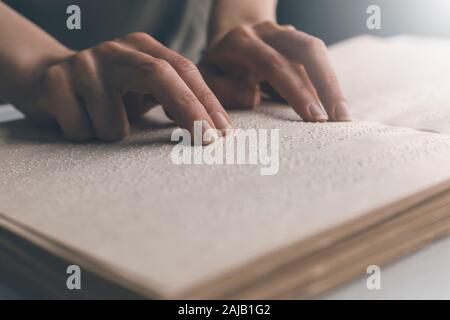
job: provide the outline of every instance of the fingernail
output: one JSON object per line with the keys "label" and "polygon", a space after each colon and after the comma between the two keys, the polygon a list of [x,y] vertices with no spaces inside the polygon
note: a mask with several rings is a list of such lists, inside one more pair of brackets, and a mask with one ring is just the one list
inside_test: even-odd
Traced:
{"label": "fingernail", "polygon": [[228,120],[223,113],[219,112],[212,112],[210,116],[217,128],[218,129],[224,134],[226,134],[228,130],[232,130],[232,126]]}
{"label": "fingernail", "polygon": [[315,121],[324,121],[328,120],[328,117],[324,111],[319,105],[313,104],[309,106],[309,111]]}
{"label": "fingernail", "polygon": [[338,121],[353,121],[349,112],[349,108],[347,103],[342,101],[343,102],[339,102],[335,107],[335,119]]}
{"label": "fingernail", "polygon": [[208,145],[218,140],[218,135],[215,129],[206,121],[202,121],[202,129],[203,135],[202,144],[204,145]]}

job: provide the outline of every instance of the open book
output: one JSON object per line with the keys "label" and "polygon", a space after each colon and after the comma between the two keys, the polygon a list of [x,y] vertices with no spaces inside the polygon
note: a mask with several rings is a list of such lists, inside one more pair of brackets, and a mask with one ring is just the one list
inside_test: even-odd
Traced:
{"label": "open book", "polygon": [[[385,40],[367,37],[358,37],[331,47],[331,55],[356,121],[349,123],[304,124],[288,106],[267,105],[254,112],[236,112],[231,114],[236,128],[279,129],[279,171],[272,175],[261,175],[259,165],[177,165],[171,159],[174,143],[169,142],[173,129],[156,108],[128,140],[115,144],[69,144],[56,133],[37,130],[22,120],[0,123],[0,266],[19,284],[56,297],[224,298],[306,298],[315,297],[365,272],[368,265],[382,265],[450,233],[450,40],[426,39],[402,37]],[[82,291],[69,291],[66,286],[66,267],[73,264],[80,266],[82,273]]]}

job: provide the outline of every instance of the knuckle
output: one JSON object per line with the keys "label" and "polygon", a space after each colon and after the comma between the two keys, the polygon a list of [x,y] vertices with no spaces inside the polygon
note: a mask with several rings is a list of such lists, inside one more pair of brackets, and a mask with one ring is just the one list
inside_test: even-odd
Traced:
{"label": "knuckle", "polygon": [[96,54],[109,54],[115,52],[121,51],[122,48],[120,44],[114,41],[107,41],[100,44],[93,49],[93,52]]}
{"label": "knuckle", "polygon": [[195,103],[197,103],[198,100],[196,96],[190,92],[186,92],[180,95],[178,100],[181,106],[186,107],[191,105]]}
{"label": "knuckle", "polygon": [[167,72],[171,69],[171,65],[165,60],[164,59],[152,58],[153,59],[148,59],[139,63],[139,67],[148,72],[152,74],[160,74],[166,72]]}
{"label": "knuckle", "polygon": [[144,32],[135,32],[130,34],[129,34],[124,37],[124,40],[131,42],[137,42],[135,43],[143,42],[147,42],[155,40],[148,34]]}
{"label": "knuckle", "polygon": [[250,41],[254,39],[255,35],[253,28],[249,26],[242,25],[233,29],[229,34],[230,39],[234,41],[245,42],[246,42]]}
{"label": "knuckle", "polygon": [[268,64],[267,66],[269,72],[272,73],[283,71],[288,69],[292,67],[289,61],[280,56],[274,55],[270,56],[267,60]]}
{"label": "knuckle", "polygon": [[76,54],[72,59],[70,63],[72,74],[73,72],[73,81],[77,91],[88,96],[93,96],[94,89],[95,85],[99,80],[98,70],[97,63],[90,50],[85,50]]}
{"label": "knuckle", "polygon": [[88,50],[83,50],[78,53],[72,57],[71,62],[72,66],[74,69],[83,71],[86,75],[94,75],[96,71],[96,64],[91,52]]}
{"label": "knuckle", "polygon": [[304,43],[307,49],[314,51],[321,50],[326,48],[324,41],[316,37],[309,35],[303,39],[303,43]]}
{"label": "knuckle", "polygon": [[280,27],[285,31],[295,31],[297,30],[295,26],[294,25],[290,25],[290,24],[288,25],[284,25]]}
{"label": "knuckle", "polygon": [[279,25],[273,21],[269,20],[267,20],[262,22],[257,25],[259,28],[272,30],[274,29],[278,29],[279,27]]}
{"label": "knuckle", "polygon": [[332,73],[334,74],[329,74],[325,76],[324,82],[322,83],[317,84],[317,89],[320,90],[332,90],[331,92],[335,93],[336,92],[340,92],[340,84],[336,74]]}
{"label": "knuckle", "polygon": [[214,95],[212,91],[208,89],[204,89],[197,94],[199,100],[201,101],[206,105],[215,103],[217,100],[216,96]]}
{"label": "knuckle", "polygon": [[187,58],[181,56],[177,56],[171,59],[172,65],[176,67],[181,73],[185,73],[198,72],[198,70],[195,64]]}
{"label": "knuckle", "polygon": [[326,76],[326,82],[331,86],[333,86],[338,87],[339,85],[339,81],[336,75],[336,74],[333,73]]}

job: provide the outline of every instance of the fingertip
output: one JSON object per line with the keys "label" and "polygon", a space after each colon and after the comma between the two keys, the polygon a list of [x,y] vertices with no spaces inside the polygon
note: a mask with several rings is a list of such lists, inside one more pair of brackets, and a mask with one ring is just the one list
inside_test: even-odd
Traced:
{"label": "fingertip", "polygon": [[348,104],[344,101],[340,101],[342,102],[337,103],[335,107],[334,108],[334,118],[336,121],[340,121],[344,122],[348,121],[352,121],[352,117],[351,117]]}
{"label": "fingertip", "polygon": [[317,104],[311,104],[309,107],[309,113],[312,120],[313,121],[320,122],[324,122],[328,120],[328,117],[322,107]]}
{"label": "fingertip", "polygon": [[218,130],[214,127],[213,123],[208,120],[195,120],[189,130],[189,127],[185,127],[190,133],[192,146],[205,146],[213,143],[219,139]]}
{"label": "fingertip", "polygon": [[211,144],[215,142],[219,139],[219,137],[217,133],[217,130],[211,126],[208,122],[209,121],[202,121],[202,145],[207,145]]}
{"label": "fingertip", "polygon": [[222,134],[226,135],[228,131],[232,129],[232,125],[228,118],[221,112],[211,112],[210,116],[216,127]]}

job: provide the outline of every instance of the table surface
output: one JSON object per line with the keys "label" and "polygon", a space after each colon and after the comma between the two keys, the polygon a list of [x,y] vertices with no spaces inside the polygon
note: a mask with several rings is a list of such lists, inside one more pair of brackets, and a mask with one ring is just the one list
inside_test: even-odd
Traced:
{"label": "table surface", "polygon": [[[363,276],[354,280],[347,284],[323,296],[324,299],[450,299],[450,238],[446,238],[435,243],[428,247],[381,268],[381,288],[378,290],[369,290],[366,285],[367,276]],[[10,106],[0,106],[0,123],[9,121],[20,118],[22,116]],[[18,292],[6,287],[0,283],[0,299],[17,299],[26,298],[26,293]]]}

